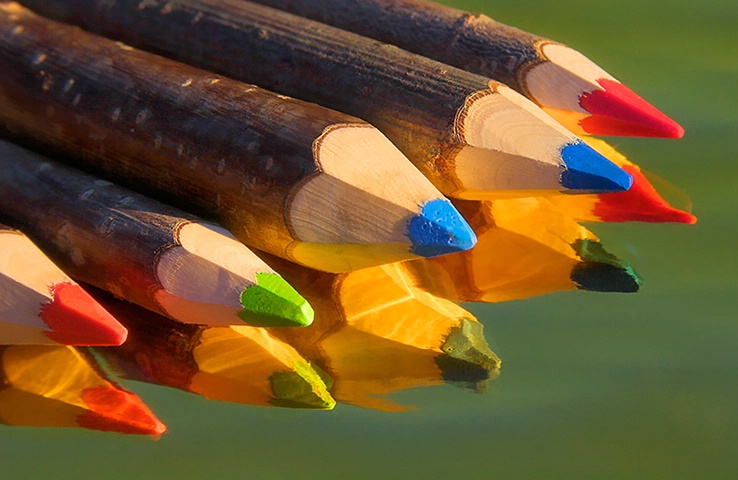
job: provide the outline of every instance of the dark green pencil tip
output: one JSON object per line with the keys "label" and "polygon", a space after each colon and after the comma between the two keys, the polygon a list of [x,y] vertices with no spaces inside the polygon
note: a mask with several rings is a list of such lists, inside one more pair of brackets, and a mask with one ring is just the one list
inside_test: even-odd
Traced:
{"label": "dark green pencil tip", "polygon": [[292,408],[303,408],[328,410],[333,409],[336,403],[330,394],[327,386],[321,377],[309,364],[302,362],[295,362],[293,371],[275,373],[270,378],[274,398],[269,402],[276,406]]}
{"label": "dark green pencil tip", "polygon": [[249,325],[267,327],[284,327],[307,326],[312,323],[314,314],[312,307],[300,294],[279,275],[274,273],[258,273],[256,276],[257,282],[243,291],[241,297],[241,303],[244,310],[237,315]]}
{"label": "dark green pencil tip", "polygon": [[436,358],[436,363],[441,370],[445,380],[455,382],[477,382],[489,379],[492,371],[499,368],[501,361],[489,347],[485,338],[482,323],[463,318],[460,326],[452,329],[441,348],[444,353]]}
{"label": "dark green pencil tip", "polygon": [[633,293],[638,291],[641,283],[640,278],[629,263],[606,251],[600,242],[589,240],[577,240],[572,246],[582,261],[574,267],[570,276],[573,281],[577,283],[579,290],[606,292]]}
{"label": "dark green pencil tip", "polygon": [[624,268],[604,263],[586,262],[581,262],[573,268],[570,278],[577,284],[577,288],[581,290],[597,292],[628,293],[633,293],[638,292],[640,285],[640,279],[631,268]]}

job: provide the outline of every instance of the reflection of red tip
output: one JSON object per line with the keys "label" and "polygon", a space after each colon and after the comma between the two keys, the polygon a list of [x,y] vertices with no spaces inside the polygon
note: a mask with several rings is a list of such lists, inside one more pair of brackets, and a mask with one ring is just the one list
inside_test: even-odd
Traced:
{"label": "reflection of red tip", "polygon": [[627,165],[621,167],[633,177],[634,183],[630,190],[623,192],[607,194],[601,194],[592,213],[603,221],[610,222],[638,221],[660,223],[670,222],[674,223],[693,224],[698,220],[694,215],[670,206],[658,193],[642,173],[635,167]]}
{"label": "reflection of red tip", "polygon": [[680,138],[684,135],[684,129],[678,124],[644,100],[618,81],[607,79],[599,79],[598,83],[605,89],[581,94],[579,104],[592,115],[580,121],[580,126],[588,133],[595,135],[605,135],[647,137]]}
{"label": "reflection of red tip", "polygon": [[122,344],[127,336],[127,330],[108,312],[86,292],[78,285],[70,283],[63,283],[51,287],[52,301],[43,306],[40,317],[51,330],[45,334],[54,341],[61,344],[79,346],[116,346]]}
{"label": "reflection of red tip", "polygon": [[83,390],[82,399],[90,410],[78,416],[78,424],[84,428],[130,434],[157,435],[166,432],[166,426],[160,421],[155,416],[139,397],[131,393],[111,387],[99,387]]}

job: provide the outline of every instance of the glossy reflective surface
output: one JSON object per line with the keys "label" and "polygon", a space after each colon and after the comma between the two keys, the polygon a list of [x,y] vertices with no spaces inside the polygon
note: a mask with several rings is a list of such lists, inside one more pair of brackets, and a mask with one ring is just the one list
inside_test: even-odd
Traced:
{"label": "glossy reflective surface", "polygon": [[[464,304],[484,325],[488,343],[503,362],[499,377],[488,382],[484,393],[442,384],[397,392],[389,397],[395,403],[415,406],[414,410],[391,413],[339,404],[332,411],[290,410],[211,401],[183,391],[123,380],[124,387],[140,396],[169,430],[158,440],[78,429],[0,427],[0,478],[300,478],[549,478],[707,479],[732,478],[738,471],[735,452],[738,441],[738,309],[736,191],[738,149],[736,23],[738,12],[733,1],[685,2],[671,1],[592,3],[553,1],[455,2],[456,6],[485,12],[499,20],[556,39],[578,49],[686,128],[684,140],[610,139],[631,160],[680,187],[693,200],[697,225],[588,224],[610,252],[631,262],[644,281],[638,294],[605,294],[571,291],[499,304]],[[668,199],[679,205],[679,191],[656,181]]]}

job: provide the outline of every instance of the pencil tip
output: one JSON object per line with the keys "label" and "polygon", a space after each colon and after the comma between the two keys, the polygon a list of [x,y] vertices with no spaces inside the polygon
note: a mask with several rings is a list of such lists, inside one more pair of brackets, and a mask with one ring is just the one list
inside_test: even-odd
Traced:
{"label": "pencil tip", "polygon": [[581,94],[579,102],[581,107],[591,114],[580,121],[580,126],[587,132],[594,135],[632,136],[639,137],[682,138],[685,130],[677,123],[647,102],[624,85],[616,80],[601,78],[596,81],[602,88]]}
{"label": "pencil tip", "polygon": [[436,199],[430,201],[423,206],[420,214],[411,219],[408,226],[408,236],[412,242],[412,252],[423,257],[433,257],[450,253],[464,251],[472,248],[476,243],[476,235],[466,221],[448,200]]}
{"label": "pencil tip", "polygon": [[74,346],[119,346],[127,339],[127,330],[80,286],[72,283],[62,283],[52,286],[51,291],[52,300],[43,307],[40,314],[41,318],[51,330],[45,334],[57,343]]}
{"label": "pencil tip", "polygon": [[640,278],[629,263],[606,251],[600,242],[586,239],[579,239],[572,246],[582,261],[573,268],[570,278],[577,284],[579,289],[588,291],[605,292],[634,293],[639,290],[641,282]]}
{"label": "pencil tip", "polygon": [[256,284],[249,286],[242,292],[241,301],[244,310],[238,316],[247,323],[253,326],[272,327],[298,327],[307,326],[312,323],[314,316],[313,310],[309,303],[290,285],[279,274],[262,272],[256,275]]}
{"label": "pencil tip", "polygon": [[623,293],[634,293],[639,291],[640,285],[640,280],[631,268],[625,268],[605,263],[589,262],[581,262],[576,265],[572,271],[570,278],[576,283],[579,290],[598,292]]}
{"label": "pencil tip", "polygon": [[567,169],[561,174],[561,183],[566,189],[579,191],[583,193],[609,193],[626,191],[632,186],[633,178],[626,172],[583,142],[578,141],[564,146],[561,151],[561,157]]}
{"label": "pencil tip", "polygon": [[630,165],[623,165],[622,168],[634,178],[633,186],[626,192],[622,192],[614,195],[610,194],[601,195],[595,207],[594,214],[602,220],[608,222],[638,221],[660,223],[670,222],[672,223],[693,224],[697,223],[697,217],[690,213],[673,207],[662,197],[639,169]]}
{"label": "pencil tip", "polygon": [[78,424],[84,428],[128,434],[159,435],[166,431],[166,427],[150,410],[139,397],[131,393],[110,387],[87,388],[82,393],[82,399],[89,410],[77,418]]}
{"label": "pencil tip", "polygon": [[325,383],[317,372],[308,364],[304,362],[294,362],[294,371],[280,372],[271,375],[270,380],[274,397],[270,403],[276,406],[295,408],[305,408],[329,410],[334,408],[336,403],[330,394]]}
{"label": "pencil tip", "polygon": [[441,348],[443,354],[436,358],[436,363],[441,370],[446,381],[461,381],[465,382],[486,380],[490,377],[490,372],[500,366],[500,360],[490,348],[484,336],[483,325],[479,322],[463,318],[459,326],[452,329]]}

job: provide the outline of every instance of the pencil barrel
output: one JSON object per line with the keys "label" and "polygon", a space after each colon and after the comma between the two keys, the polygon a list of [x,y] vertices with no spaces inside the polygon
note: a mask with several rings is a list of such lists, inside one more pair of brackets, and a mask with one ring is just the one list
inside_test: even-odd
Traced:
{"label": "pencil barrel", "polygon": [[422,0],[252,0],[256,3],[286,11],[381,41],[471,72],[478,72],[523,92],[521,80],[518,74],[520,68],[540,58],[535,46],[543,38],[503,24],[483,15],[472,14],[430,1]]}
{"label": "pencil barrel", "polygon": [[158,249],[173,244],[178,222],[185,221],[180,215],[172,215],[173,211],[159,206],[110,183],[89,176],[52,162],[6,142],[0,142],[0,194],[3,199],[3,215],[30,235],[57,264],[76,278],[104,287],[111,286],[110,275],[114,272],[124,280],[116,285],[129,285],[128,290],[115,292],[150,308],[158,309],[148,297],[147,290],[157,284],[152,267],[155,263]]}
{"label": "pencil barrel", "polygon": [[[10,133],[64,154],[66,160],[194,212],[220,221],[242,240],[278,254],[294,239],[283,221],[291,187],[317,172],[312,151],[313,142],[329,124],[361,121],[311,104],[290,99],[107,40],[66,25],[50,22],[11,5],[3,6],[8,14],[0,15],[0,57],[4,66],[0,96],[0,123]],[[259,222],[258,234],[247,226]]]}
{"label": "pencil barrel", "polygon": [[185,0],[176,3],[156,0],[141,4],[82,0],[73,2],[28,2],[44,13],[127,43],[276,91],[319,104],[365,119],[377,127],[444,192],[455,192],[453,157],[461,146],[455,129],[456,115],[474,92],[489,91],[490,80],[405,51],[396,47],[263,6],[237,0],[215,1]]}

